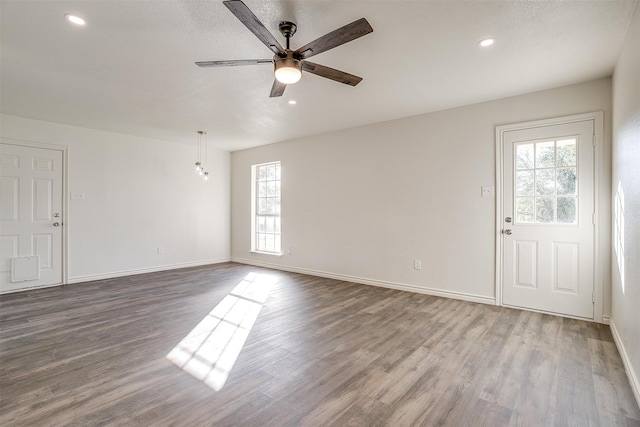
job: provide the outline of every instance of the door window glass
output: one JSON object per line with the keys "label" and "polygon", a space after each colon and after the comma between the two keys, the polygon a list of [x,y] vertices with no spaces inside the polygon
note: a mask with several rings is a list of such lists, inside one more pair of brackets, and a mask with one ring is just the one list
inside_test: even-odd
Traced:
{"label": "door window glass", "polygon": [[515,191],[516,223],[577,224],[577,142],[577,138],[563,138],[558,140],[516,143],[514,154],[515,169],[514,173]]}

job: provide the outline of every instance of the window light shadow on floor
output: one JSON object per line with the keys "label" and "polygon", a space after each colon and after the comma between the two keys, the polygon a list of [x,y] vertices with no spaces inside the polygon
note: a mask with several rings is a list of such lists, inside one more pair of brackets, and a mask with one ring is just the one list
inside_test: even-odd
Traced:
{"label": "window light shadow on floor", "polygon": [[166,357],[176,365],[191,375],[217,391],[222,389],[266,300],[273,285],[276,281],[276,277],[266,274],[250,273],[194,328],[172,349]]}

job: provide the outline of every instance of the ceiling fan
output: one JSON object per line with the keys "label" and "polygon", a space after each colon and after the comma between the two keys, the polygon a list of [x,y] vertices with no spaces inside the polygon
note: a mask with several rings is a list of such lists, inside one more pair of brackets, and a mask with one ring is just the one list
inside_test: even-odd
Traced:
{"label": "ceiling fan", "polygon": [[283,95],[286,85],[298,82],[301,77],[302,70],[342,83],[355,86],[360,82],[362,78],[342,71],[307,61],[306,59],[351,41],[372,32],[372,28],[366,19],[362,18],[335,30],[305,45],[294,51],[290,49],[290,38],[295,34],[297,27],[295,23],[287,21],[280,22],[279,27],[280,32],[286,39],[286,48],[283,47],[241,0],[228,0],[223,2],[228,9],[265,45],[274,53],[273,59],[233,60],[209,61],[196,62],[197,66],[204,67],[235,66],[274,63],[275,73],[275,79],[269,97],[278,97]]}

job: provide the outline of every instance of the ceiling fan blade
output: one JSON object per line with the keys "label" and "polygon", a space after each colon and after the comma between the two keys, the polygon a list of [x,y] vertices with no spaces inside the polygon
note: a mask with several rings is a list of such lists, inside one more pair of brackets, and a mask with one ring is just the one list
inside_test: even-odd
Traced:
{"label": "ceiling fan blade", "polygon": [[282,83],[275,79],[270,93],[270,97],[278,97],[282,96],[285,90],[287,85]]}
{"label": "ceiling fan blade", "polygon": [[365,18],[362,18],[335,30],[309,43],[294,52],[299,55],[301,59],[305,59],[346,43],[372,32],[373,30],[371,26]]}
{"label": "ceiling fan blade", "polygon": [[355,86],[362,81],[362,78],[345,72],[328,67],[318,64],[313,63],[306,61],[302,61],[302,69],[313,74],[333,80],[342,83],[353,86]]}
{"label": "ceiling fan blade", "polygon": [[211,67],[232,66],[255,65],[260,64],[273,63],[273,59],[256,59],[254,60],[231,60],[209,61],[205,61],[195,62],[195,64],[201,67]]}
{"label": "ceiling fan blade", "polygon": [[228,9],[263,43],[273,52],[276,54],[284,54],[285,52],[283,48],[275,38],[266,28],[262,23],[242,1],[238,0],[228,0],[223,2]]}

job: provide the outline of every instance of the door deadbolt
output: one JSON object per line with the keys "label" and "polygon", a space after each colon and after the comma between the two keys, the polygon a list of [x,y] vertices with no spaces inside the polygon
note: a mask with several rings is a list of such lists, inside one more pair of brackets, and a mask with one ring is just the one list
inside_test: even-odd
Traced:
{"label": "door deadbolt", "polygon": [[506,217],[505,220],[505,222],[510,223],[512,222],[512,218],[510,217]]}

